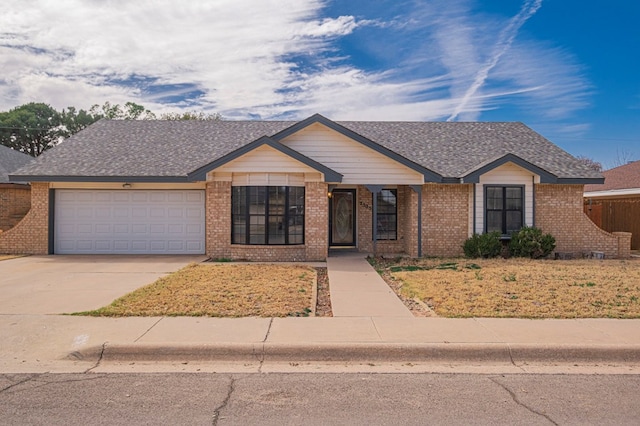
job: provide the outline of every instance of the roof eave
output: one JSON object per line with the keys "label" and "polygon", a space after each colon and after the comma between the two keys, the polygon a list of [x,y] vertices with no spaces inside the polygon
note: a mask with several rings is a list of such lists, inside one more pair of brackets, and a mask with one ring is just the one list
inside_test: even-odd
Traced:
{"label": "roof eave", "polygon": [[185,176],[81,176],[59,175],[10,175],[9,179],[13,181],[30,182],[117,182],[140,183],[188,183],[193,182]]}
{"label": "roof eave", "polygon": [[604,184],[605,178],[558,178],[558,179],[557,183],[562,184]]}
{"label": "roof eave", "polygon": [[479,183],[480,176],[506,163],[511,162],[539,176],[541,183],[560,183],[557,176],[521,158],[514,154],[508,153],[482,166],[472,170],[463,175],[462,180],[465,183]]}

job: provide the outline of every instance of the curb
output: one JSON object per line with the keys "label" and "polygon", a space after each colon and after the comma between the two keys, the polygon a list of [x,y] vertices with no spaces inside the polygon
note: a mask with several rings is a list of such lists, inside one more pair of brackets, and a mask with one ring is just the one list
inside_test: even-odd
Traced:
{"label": "curb", "polygon": [[494,343],[439,343],[417,344],[387,343],[365,343],[361,344],[343,343],[280,344],[279,343],[249,343],[193,344],[177,345],[147,344],[107,344],[70,353],[66,358],[76,360],[100,358],[102,362],[145,361],[199,361],[203,362],[224,361],[249,362],[382,362],[444,363],[486,363],[509,364],[544,363],[581,364],[590,363],[640,364],[640,345],[538,345]]}

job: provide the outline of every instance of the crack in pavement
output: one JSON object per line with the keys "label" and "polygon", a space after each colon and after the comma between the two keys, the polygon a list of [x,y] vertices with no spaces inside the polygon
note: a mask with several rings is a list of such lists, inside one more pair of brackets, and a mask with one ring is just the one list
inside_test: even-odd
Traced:
{"label": "crack in pavement", "polygon": [[161,321],[165,318],[163,317],[162,317],[159,319],[153,324],[141,335],[134,340],[134,343],[139,341],[142,338],[150,331]]}
{"label": "crack in pavement", "polygon": [[4,388],[0,389],[0,393],[7,391],[12,388],[28,382],[33,380],[41,376],[43,374],[36,374],[29,376],[23,380],[13,383],[8,386]]}
{"label": "crack in pavement", "polygon": [[496,384],[505,390],[511,397],[514,402],[518,405],[524,408],[530,412],[539,416],[543,417],[548,420],[551,424],[556,425],[560,425],[548,416],[548,415],[538,411],[527,405],[518,399],[517,395],[510,389],[505,385],[501,383],[494,377],[489,377],[489,380]]}
{"label": "crack in pavement", "polygon": [[84,374],[90,373],[100,365],[103,359],[105,350],[108,343],[109,342],[104,342],[97,360],[94,366],[91,367],[84,371]]}
{"label": "crack in pavement", "polygon": [[[0,393],[4,392],[10,389],[25,383],[32,382],[38,383],[28,389],[35,389],[45,387],[51,385],[55,385],[65,383],[82,382],[86,381],[102,379],[106,377],[106,375],[96,375],[89,377],[82,377],[74,379],[67,379],[58,381],[56,380],[47,380],[48,377],[54,377],[59,376],[59,374],[47,373],[43,373],[39,374],[33,375],[25,379],[15,383],[5,388],[0,390]],[[15,391],[17,392],[25,391],[27,389],[20,389]],[[83,372],[78,374],[84,374]]]}
{"label": "crack in pavement", "polygon": [[261,348],[261,352],[260,354],[256,354],[255,349],[254,347],[254,355],[259,362],[258,371],[258,373],[261,373],[265,358],[265,344],[270,334],[270,330],[271,330],[274,319],[273,316],[270,320],[267,331],[264,338],[263,339]]}
{"label": "crack in pavement", "polygon": [[222,402],[220,406],[217,407],[214,411],[212,422],[212,425],[215,426],[217,425],[220,418],[220,412],[227,406],[232,395],[235,389],[235,385],[236,379],[231,375],[229,386],[228,384],[227,394],[225,398]]}

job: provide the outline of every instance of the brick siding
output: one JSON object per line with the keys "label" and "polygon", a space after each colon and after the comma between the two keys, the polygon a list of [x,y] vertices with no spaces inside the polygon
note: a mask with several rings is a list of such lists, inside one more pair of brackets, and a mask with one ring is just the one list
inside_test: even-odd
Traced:
{"label": "brick siding", "polygon": [[24,218],[16,225],[7,231],[0,233],[0,253],[17,254],[48,254],[49,199],[49,183],[35,182],[31,186],[31,198],[30,202],[31,208]]}
{"label": "brick siding", "polygon": [[10,229],[23,219],[30,209],[31,205],[31,197],[29,185],[0,184],[0,231],[5,231]]}
{"label": "brick siding", "polygon": [[469,194],[471,190],[471,184],[425,184],[423,188],[423,255],[430,256],[458,256],[463,255],[462,245],[469,235]]}
{"label": "brick siding", "polygon": [[583,185],[568,185],[536,184],[535,189],[535,225],[546,233],[552,234],[556,240],[556,252],[564,252],[576,254],[584,254],[594,251],[604,252],[606,257],[630,257],[630,233],[616,233],[612,234],[602,230],[593,223],[583,211]]}

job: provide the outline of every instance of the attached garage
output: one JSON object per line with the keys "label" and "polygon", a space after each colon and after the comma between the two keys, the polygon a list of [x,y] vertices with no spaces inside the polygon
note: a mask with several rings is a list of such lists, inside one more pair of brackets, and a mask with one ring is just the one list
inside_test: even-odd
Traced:
{"label": "attached garage", "polygon": [[53,230],[54,253],[59,254],[205,254],[205,195],[203,190],[107,190],[55,189],[54,225]]}

